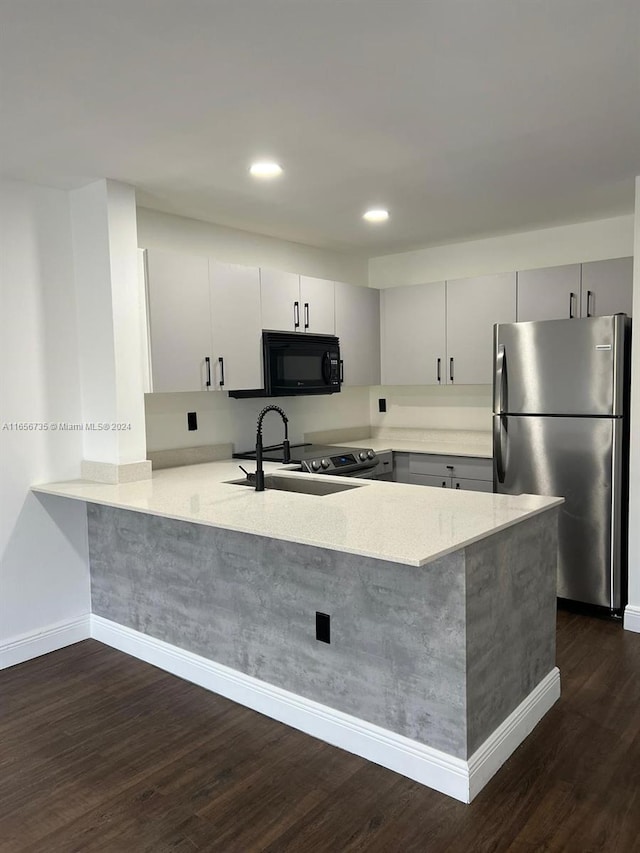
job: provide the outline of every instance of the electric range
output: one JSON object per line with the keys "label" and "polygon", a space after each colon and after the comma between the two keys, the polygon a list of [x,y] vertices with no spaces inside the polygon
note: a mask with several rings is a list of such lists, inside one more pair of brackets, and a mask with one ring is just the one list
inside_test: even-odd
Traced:
{"label": "electric range", "polygon": [[[301,465],[301,470],[309,473],[326,474],[345,476],[366,476],[366,472],[378,465],[378,459],[375,452],[369,448],[357,448],[315,444],[311,443],[305,443],[290,446],[290,463]],[[284,463],[282,444],[278,444],[263,448],[263,461]],[[256,460],[255,450],[242,453],[234,453],[233,458],[249,460]]]}

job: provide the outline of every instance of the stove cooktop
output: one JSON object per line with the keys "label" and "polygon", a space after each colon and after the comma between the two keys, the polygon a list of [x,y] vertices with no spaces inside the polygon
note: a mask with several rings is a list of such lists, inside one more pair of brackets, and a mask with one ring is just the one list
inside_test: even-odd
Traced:
{"label": "stove cooktop", "polygon": [[[355,448],[332,445],[322,445],[310,443],[305,443],[290,446],[290,462],[300,464],[303,470],[313,473],[347,474],[372,468],[377,464],[377,457],[373,450],[365,448]],[[263,449],[263,460],[273,462],[283,462],[282,444],[267,447]],[[232,457],[242,459],[256,459],[255,449],[244,453],[234,453]]]}

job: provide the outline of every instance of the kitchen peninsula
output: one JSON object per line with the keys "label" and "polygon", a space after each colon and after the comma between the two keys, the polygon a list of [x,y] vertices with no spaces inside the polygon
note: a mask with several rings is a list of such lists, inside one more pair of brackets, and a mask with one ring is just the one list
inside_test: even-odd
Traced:
{"label": "kitchen peninsula", "polygon": [[[471,800],[558,698],[560,687],[555,661],[556,530],[559,499],[460,492],[375,481],[359,481],[356,488],[324,496],[270,490],[260,493],[229,482],[239,476],[235,462],[227,461],[155,471],[152,479],[117,485],[75,481],[33,487],[46,503],[53,495],[87,502],[92,593],[92,636],[466,802]],[[265,463],[265,470],[297,481],[315,476],[283,471],[282,466]]]}

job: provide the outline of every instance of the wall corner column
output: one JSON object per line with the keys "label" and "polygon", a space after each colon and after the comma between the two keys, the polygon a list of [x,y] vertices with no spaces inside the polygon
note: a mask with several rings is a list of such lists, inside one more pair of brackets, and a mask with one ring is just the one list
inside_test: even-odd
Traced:
{"label": "wall corner column", "polygon": [[[628,548],[629,586],[628,603],[624,616],[624,627],[628,630],[640,632],[640,528],[637,523],[640,516],[640,329],[635,328],[632,335],[631,398],[631,410],[629,488],[629,533]],[[635,187],[634,253],[633,276],[633,318],[640,318],[640,176],[637,176]]]}
{"label": "wall corner column", "polygon": [[83,478],[114,483],[149,478],[152,465],[147,461],[144,401],[144,346],[141,335],[143,323],[139,290],[135,188],[103,178],[70,193],[79,337],[80,372],[83,424],[83,453],[82,474]]}

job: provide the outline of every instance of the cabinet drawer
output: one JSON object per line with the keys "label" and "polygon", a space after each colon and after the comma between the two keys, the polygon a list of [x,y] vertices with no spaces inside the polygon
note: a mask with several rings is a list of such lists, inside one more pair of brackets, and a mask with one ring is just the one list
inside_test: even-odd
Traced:
{"label": "cabinet drawer", "polygon": [[445,488],[449,488],[451,483],[451,478],[448,476],[440,476],[424,474],[409,473],[409,482],[412,484],[435,487]]}
{"label": "cabinet drawer", "polygon": [[392,479],[393,471],[393,453],[390,451],[378,454],[378,463],[374,470],[375,474],[378,478],[382,478],[383,476],[390,475],[389,479]]}
{"label": "cabinet drawer", "polygon": [[493,481],[493,467],[491,459],[468,457],[432,455],[426,454],[410,453],[409,470],[411,474],[438,476]]}
{"label": "cabinet drawer", "polygon": [[454,478],[452,488],[462,490],[468,490],[482,492],[493,493],[493,481],[474,479],[466,479]]}

